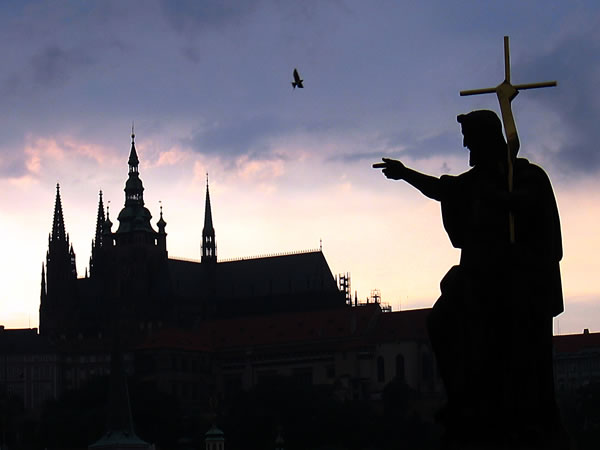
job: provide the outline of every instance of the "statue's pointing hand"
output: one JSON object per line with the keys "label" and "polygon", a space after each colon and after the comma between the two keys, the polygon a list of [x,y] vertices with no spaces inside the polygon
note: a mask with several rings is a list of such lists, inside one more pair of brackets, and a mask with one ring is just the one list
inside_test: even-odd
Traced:
{"label": "statue's pointing hand", "polygon": [[383,163],[377,163],[373,164],[372,168],[381,168],[383,173],[387,178],[397,180],[403,179],[403,177],[406,168],[403,163],[397,160],[386,158],[382,158]]}

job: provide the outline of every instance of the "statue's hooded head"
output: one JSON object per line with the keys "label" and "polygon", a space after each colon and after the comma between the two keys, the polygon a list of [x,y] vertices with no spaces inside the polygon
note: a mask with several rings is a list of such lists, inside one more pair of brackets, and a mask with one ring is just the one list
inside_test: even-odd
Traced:
{"label": "statue's hooded head", "polygon": [[457,115],[457,120],[461,125],[464,138],[463,145],[470,150],[470,159],[469,164],[472,166],[483,163],[502,161],[506,158],[506,143],[502,131],[502,124],[495,112],[488,110],[476,110],[466,114]]}

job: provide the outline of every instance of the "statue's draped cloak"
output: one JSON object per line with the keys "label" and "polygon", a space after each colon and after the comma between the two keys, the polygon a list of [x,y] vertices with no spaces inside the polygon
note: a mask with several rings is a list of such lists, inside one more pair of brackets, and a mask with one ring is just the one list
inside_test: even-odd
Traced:
{"label": "statue's draped cloak", "polygon": [[[514,166],[514,190],[509,196],[506,173],[496,173],[476,167],[458,176],[442,176],[440,199],[444,226],[454,247],[461,249],[460,265],[452,267],[441,282],[441,296],[435,304],[428,318],[429,336],[448,398],[447,429],[465,436],[478,433],[482,439],[507,434],[549,436],[551,431],[559,428],[560,421],[555,403],[552,361],[552,317],[564,311],[559,266],[562,250],[559,216],[550,180],[542,169],[524,159],[516,159]],[[509,210],[514,214],[515,243],[510,243]]]}
{"label": "statue's draped cloak", "polygon": [[[513,192],[509,198],[505,174],[499,173],[495,179],[491,179],[489,172],[483,172],[476,167],[458,176],[441,176],[442,190],[441,206],[444,226],[454,247],[461,249],[461,269],[483,280],[501,277],[494,282],[499,286],[512,287],[512,293],[505,292],[510,296],[523,299],[523,295],[527,295],[526,302],[533,302],[534,309],[544,315],[556,316],[563,311],[563,302],[559,263],[562,257],[562,247],[559,215],[550,180],[542,168],[520,158],[515,161]],[[515,228],[515,244],[511,246],[509,235],[509,210],[513,211]]]}

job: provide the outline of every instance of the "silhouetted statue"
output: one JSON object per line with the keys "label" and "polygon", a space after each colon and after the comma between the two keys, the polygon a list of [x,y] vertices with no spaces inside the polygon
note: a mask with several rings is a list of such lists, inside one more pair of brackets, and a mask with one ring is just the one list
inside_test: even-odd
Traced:
{"label": "silhouetted statue", "polygon": [[[439,178],[423,174],[404,166],[400,161],[384,158],[382,163],[375,164],[388,178],[406,181],[428,197],[441,202],[443,223],[454,247],[461,249],[460,264],[451,268],[441,282],[441,294],[428,318],[428,327],[440,374],[446,387],[448,403],[440,417],[445,423],[449,442],[475,442],[511,445],[516,443],[537,448],[561,429],[554,397],[552,357],[552,318],[564,310],[559,266],[562,250],[559,216],[551,184],[544,170],[522,158],[512,159],[512,193],[507,188],[508,161],[506,144],[498,116],[492,111],[480,110],[458,116],[464,138],[463,145],[470,150],[469,160],[470,170],[458,176],[443,175]],[[515,93],[507,89],[504,94],[514,97]]]}

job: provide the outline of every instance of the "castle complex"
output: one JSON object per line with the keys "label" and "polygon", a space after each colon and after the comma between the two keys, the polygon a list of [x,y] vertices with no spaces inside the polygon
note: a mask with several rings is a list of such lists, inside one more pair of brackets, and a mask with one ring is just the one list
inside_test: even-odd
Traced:
{"label": "castle complex", "polygon": [[208,319],[258,315],[280,312],[317,310],[345,305],[346,300],[340,291],[321,251],[315,251],[260,258],[221,262],[217,261],[217,249],[207,180],[201,262],[194,262],[168,258],[166,224],[161,210],[156,231],[151,224],[152,215],[144,204],[144,188],[139,172],[139,161],[132,133],[128,178],[125,184],[125,204],[119,215],[116,232],[100,195],[96,225],[88,271],[83,278],[77,278],[74,250],[65,228],[59,185],[57,189],[52,229],[50,233],[46,263],[42,268],[40,312],[40,334],[52,337],[97,336],[111,332],[115,325],[129,333],[154,328],[193,328]]}

